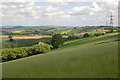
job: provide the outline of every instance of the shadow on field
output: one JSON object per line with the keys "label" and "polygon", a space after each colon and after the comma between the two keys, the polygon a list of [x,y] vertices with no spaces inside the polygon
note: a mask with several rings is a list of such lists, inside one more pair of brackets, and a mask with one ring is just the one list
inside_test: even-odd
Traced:
{"label": "shadow on field", "polygon": [[117,41],[120,41],[120,39],[116,39],[118,40],[108,41],[106,41],[97,43],[93,44],[96,45],[106,43]]}
{"label": "shadow on field", "polygon": [[108,43],[108,40],[107,42],[102,42],[93,44],[96,45],[106,43]]}

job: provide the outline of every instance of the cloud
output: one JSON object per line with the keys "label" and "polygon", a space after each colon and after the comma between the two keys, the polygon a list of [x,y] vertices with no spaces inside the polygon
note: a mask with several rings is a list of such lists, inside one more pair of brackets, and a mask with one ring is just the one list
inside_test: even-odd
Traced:
{"label": "cloud", "polygon": [[116,2],[114,1],[118,2],[120,0],[0,0],[0,2],[28,2],[32,1],[37,2],[54,2],[52,3],[59,2]]}
{"label": "cloud", "polygon": [[100,7],[98,3],[97,5],[97,2],[93,2],[93,4],[92,4],[94,8],[99,8]]}
{"label": "cloud", "polygon": [[[81,25],[79,26],[88,25],[104,25],[106,21],[109,21],[110,12],[113,12],[114,18],[114,24],[117,25],[117,18],[118,12],[117,14],[118,8],[118,3],[116,2],[96,2],[96,1],[89,3],[89,5],[85,5],[84,6],[85,2],[76,3],[72,4],[72,3],[70,4],[67,2],[59,0],[56,3],[55,1],[57,0],[52,0],[51,2],[48,0],[47,1],[49,2],[46,2],[42,3],[42,5],[32,0],[31,1],[17,2],[3,2],[2,6],[1,4],[0,7],[1,9],[2,7],[2,13],[0,13],[0,17],[1,17],[3,21],[3,25]],[[73,0],[68,0],[69,2]],[[87,2],[85,3],[88,4]],[[68,9],[65,9],[66,8]]]}

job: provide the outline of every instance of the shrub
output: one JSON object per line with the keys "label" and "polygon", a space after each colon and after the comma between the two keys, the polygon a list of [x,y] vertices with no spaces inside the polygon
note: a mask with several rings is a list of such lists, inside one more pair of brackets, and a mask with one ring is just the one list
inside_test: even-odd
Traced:
{"label": "shrub", "polygon": [[97,36],[104,35],[105,35],[105,33],[95,33],[94,36],[99,37]]}
{"label": "shrub", "polygon": [[91,36],[87,33],[86,33],[82,36],[84,37],[88,37]]}
{"label": "shrub", "polygon": [[97,37],[101,35],[98,33],[93,34]]}
{"label": "shrub", "polygon": [[2,56],[2,60],[3,62],[6,61],[17,59],[22,58],[33,55],[38,54],[45,53],[50,51],[50,46],[48,44],[44,43],[43,42],[41,46],[41,44],[30,46],[32,47],[24,47],[14,48],[8,49],[10,48],[3,49],[1,50]]}
{"label": "shrub", "polygon": [[101,33],[101,35],[105,35],[105,33]]}

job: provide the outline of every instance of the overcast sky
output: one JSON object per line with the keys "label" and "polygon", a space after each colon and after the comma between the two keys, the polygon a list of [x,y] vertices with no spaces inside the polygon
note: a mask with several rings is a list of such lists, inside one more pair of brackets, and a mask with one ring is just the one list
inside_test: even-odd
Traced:
{"label": "overcast sky", "polygon": [[45,0],[40,1],[34,0],[23,0],[23,1],[18,0],[14,1],[15,0],[9,0],[9,2],[6,0],[4,0],[0,6],[1,11],[0,12],[0,18],[2,22],[0,25],[6,26],[7,25],[11,26],[24,25],[30,25],[28,26],[37,25],[52,25],[71,26],[80,26],[97,25],[106,25],[106,21],[109,25],[111,11],[113,13],[114,25],[118,25],[118,2],[117,0],[105,1],[105,0],[101,2],[94,2],[98,0],[94,0],[90,2],[87,1],[85,2],[77,0],[72,1],[72,0],[63,1],[61,0]]}

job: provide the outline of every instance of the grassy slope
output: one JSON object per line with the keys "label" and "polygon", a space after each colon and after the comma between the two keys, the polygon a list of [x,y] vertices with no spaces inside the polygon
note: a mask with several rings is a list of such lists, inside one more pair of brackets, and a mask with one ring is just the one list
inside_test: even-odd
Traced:
{"label": "grassy slope", "polygon": [[102,36],[97,37],[93,36],[95,37],[90,37],[82,39],[78,39],[65,42],[63,46],[60,48],[73,47],[79,45],[83,45],[89,43],[97,42],[102,41],[111,41],[115,39],[118,39],[118,33],[111,33],[113,34],[109,34]]}
{"label": "grassy slope", "polygon": [[[116,41],[112,41],[117,39],[117,35],[114,35],[110,34],[112,35],[107,35],[103,37],[101,35],[101,37],[82,40],[81,39],[76,41],[71,42],[67,42],[65,43],[66,45],[62,47],[67,47],[67,48],[55,50],[46,54],[42,54],[33,56],[26,58],[13,61],[9,62],[3,63],[3,77],[8,78],[63,78],[68,77],[68,78],[72,77],[81,78],[110,78],[117,77],[118,69],[117,59],[118,55],[118,42]],[[99,44],[104,41],[107,41],[108,43]],[[95,44],[95,43],[100,43],[96,45]],[[83,44],[85,45],[82,45]]]}

